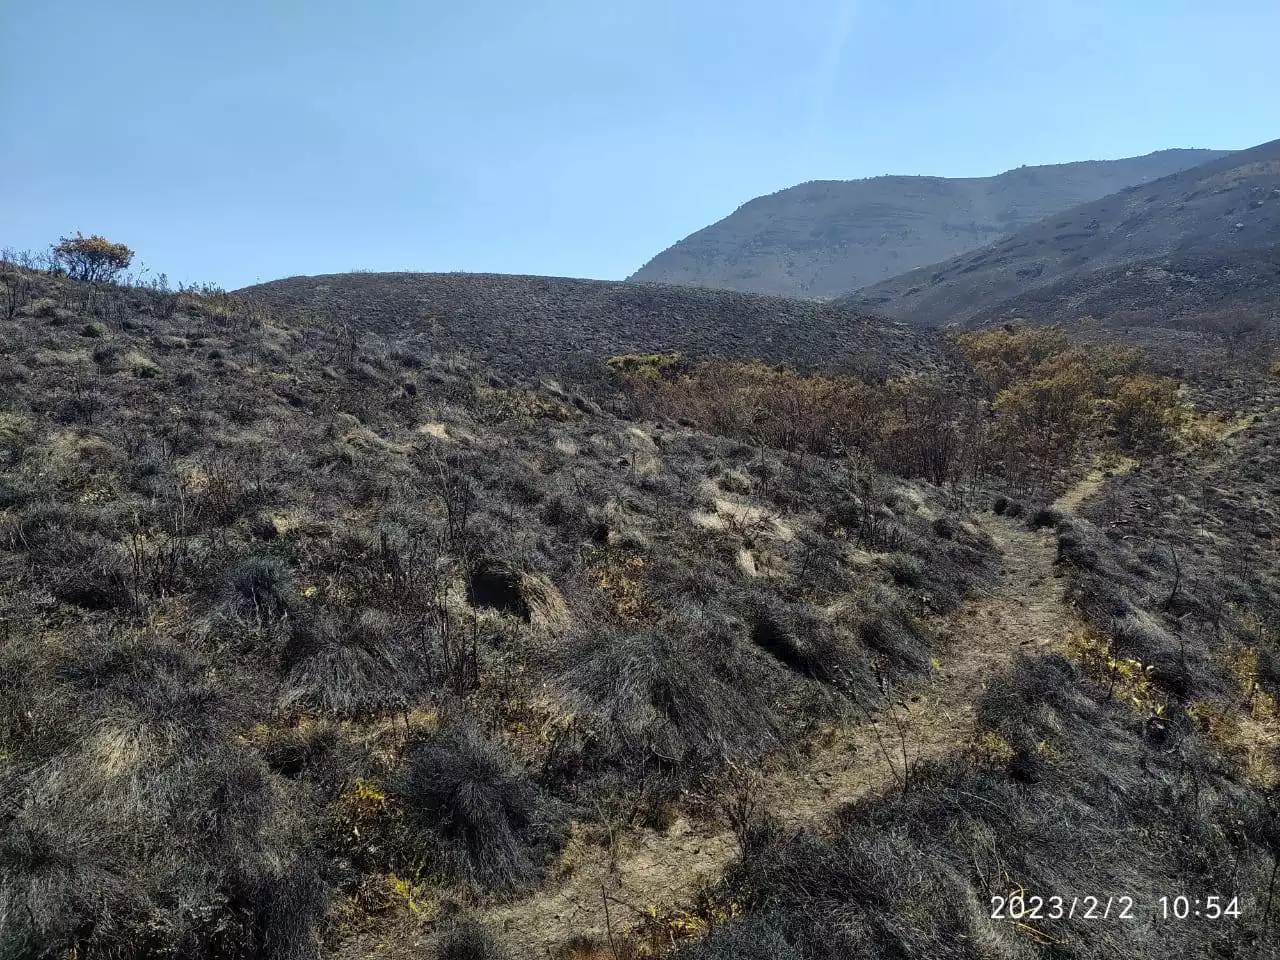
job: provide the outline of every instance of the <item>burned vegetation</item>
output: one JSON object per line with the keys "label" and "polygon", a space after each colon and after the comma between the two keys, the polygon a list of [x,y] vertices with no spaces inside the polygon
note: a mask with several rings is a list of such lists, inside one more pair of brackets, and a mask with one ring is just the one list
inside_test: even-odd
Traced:
{"label": "burned vegetation", "polygon": [[730,763],[755,764],[880,698],[879,683],[911,686],[944,646],[927,621],[989,575],[992,545],[979,535],[943,536],[966,525],[964,509],[947,490],[884,477],[868,488],[861,459],[799,457],[639,413],[625,397],[514,377],[435,350],[429,332],[381,335],[325,317],[285,315],[227,295],[88,284],[6,265],[5,279],[17,299],[2,333],[0,429],[0,675],[0,938],[9,956],[302,957],[365,950],[366,938],[441,934],[443,955],[486,941],[448,916],[521,896],[571,866],[570,823],[657,823],[673,805],[699,805]]}
{"label": "burned vegetation", "polygon": [[[738,832],[738,861],[676,920],[637,904],[559,945],[560,956],[987,956],[1153,956],[1150,924],[1092,943],[1080,923],[1030,934],[983,918],[983,899],[999,886],[1168,888],[1179,870],[1201,882],[1255,893],[1273,864],[1264,779],[1214,738],[1224,716],[1272,694],[1266,593],[1246,570],[1266,549],[1226,565],[1210,590],[1190,533],[1173,545],[1180,586],[1153,545],[1138,568],[1098,526],[1099,496],[1080,519],[1044,507],[1104,453],[1145,460],[1139,477],[1199,484],[1189,467],[1218,424],[1131,352],[1072,347],[1058,331],[1001,330],[927,348],[919,375],[903,375],[906,339],[864,371],[799,372],[748,360],[642,352],[672,345],[606,330],[586,381],[544,379],[485,345],[479,362],[431,324],[407,322],[407,278],[387,289],[388,322],[361,321],[330,303],[86,283],[4,264],[11,302],[0,342],[0,937],[4,957],[518,957],[531,948],[492,920],[594,874],[628,839],[676,836],[693,822]],[[996,587],[1004,560],[992,532],[1030,521],[1058,537],[1063,577],[1091,632],[990,676],[956,756],[920,765],[818,829],[782,830],[751,797],[754,772],[786,770],[834,735],[924,691],[956,652],[951,624]],[[1256,913],[1244,939],[1196,933],[1188,951],[1266,943],[1269,920]],[[1224,532],[1247,513],[1256,528],[1273,523],[1264,505],[1219,491]],[[1143,683],[1161,685],[1165,712],[1148,716]],[[1247,467],[1264,477],[1270,448],[1251,447]],[[1137,488],[1123,517],[1149,520]],[[612,298],[663,296],[661,291],[609,288]],[[526,347],[546,350],[544,314]],[[1222,661],[1232,642],[1253,650]]]}
{"label": "burned vegetation", "polygon": [[[1081,509],[1027,507],[1001,496],[992,509],[1051,532],[1056,564],[1080,623],[1044,655],[1020,657],[1007,675],[993,676],[980,701],[970,749],[946,761],[922,764],[902,792],[851,804],[825,831],[777,832],[765,819],[753,826],[740,863],[716,893],[721,901],[748,904],[745,915],[710,932],[679,954],[690,958],[767,957],[1155,957],[1175,951],[1193,957],[1276,955],[1276,866],[1280,853],[1275,656],[1280,592],[1274,536],[1275,382],[1257,376],[1204,379],[1193,386],[1180,440],[1137,463],[1116,461]],[[1137,906],[1123,922],[1099,923],[1081,916],[991,917],[991,896],[1089,896],[1126,896]],[[1174,889],[1239,905],[1239,915],[1221,923],[1193,910],[1184,920],[1164,913],[1159,902]]]}

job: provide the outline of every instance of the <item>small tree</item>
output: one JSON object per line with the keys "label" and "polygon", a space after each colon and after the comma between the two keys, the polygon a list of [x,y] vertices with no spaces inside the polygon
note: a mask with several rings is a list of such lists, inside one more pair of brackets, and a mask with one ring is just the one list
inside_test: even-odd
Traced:
{"label": "small tree", "polygon": [[1179,402],[1177,381],[1144,374],[1120,378],[1111,403],[1111,413],[1121,444],[1128,449],[1154,451],[1166,448],[1173,442],[1185,421],[1185,411]]}
{"label": "small tree", "polygon": [[92,282],[109,281],[130,265],[134,252],[124,244],[113,243],[98,234],[86,238],[78,232],[75,237],[62,237],[52,251],[54,259],[64,266],[69,276],[77,280]]}
{"label": "small tree", "polygon": [[961,334],[954,340],[992,399],[1017,379],[1027,376],[1040,364],[1067,351],[1069,346],[1068,338],[1062,328],[1055,326],[1018,328],[1007,324],[1005,328]]}
{"label": "small tree", "polygon": [[993,432],[1005,476],[1038,492],[1047,488],[1056,474],[1072,462],[1081,444],[1093,428],[1095,396],[1091,388],[1091,371],[1087,364],[1079,362],[1045,370],[1045,366],[1037,367],[1032,375],[1016,380],[998,393],[992,407],[995,417]]}

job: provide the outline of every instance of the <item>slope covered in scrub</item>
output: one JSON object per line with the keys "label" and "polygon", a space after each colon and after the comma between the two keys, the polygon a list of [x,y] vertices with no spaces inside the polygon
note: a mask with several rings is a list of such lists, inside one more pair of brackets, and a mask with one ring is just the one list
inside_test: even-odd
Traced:
{"label": "slope covered in scrub", "polygon": [[1040,219],[1115,192],[1222,156],[1221,151],[1173,149],[1130,158],[1021,167],[988,177],[882,176],[856,180],[811,181],[749,200],[728,216],[680,240],[651,259],[632,276],[635,281],[697,286],[806,298],[837,297],[908,271],[980,248]]}
{"label": "slope covered in scrub", "polygon": [[935,340],[901,323],[837,306],[727,291],[562,278],[456,273],[352,273],[278,280],[239,291],[249,300],[291,312],[311,313],[346,325],[352,330],[397,337],[422,336],[439,356],[464,355],[500,376],[571,376],[577,380],[599,380],[607,358],[624,353],[678,352],[693,357],[757,358],[804,368],[818,368],[878,377],[939,366]]}
{"label": "slope covered in scrub", "polygon": [[[944,645],[928,621],[990,575],[991,547],[942,490],[887,477],[869,494],[853,461],[793,456],[662,419],[635,419],[625,398],[514,378],[435,352],[430,330],[363,330],[354,345],[341,321],[273,311],[236,298],[84,284],[6,267],[5,286],[21,294],[2,326],[0,428],[0,938],[15,956],[300,957],[356,951],[367,937],[426,936],[449,911],[521,898],[622,830],[658,828],[696,801],[731,764],[756,765],[873,702],[882,683],[915,683]],[[875,510],[876,534],[846,529],[841,508]]]}
{"label": "slope covered in scrub", "polygon": [[[0,426],[0,945],[22,960],[73,956],[230,958],[589,956],[989,956],[1160,956],[1171,932],[1150,917],[1151,899],[1177,880],[1249,905],[1234,925],[1179,925],[1176,941],[1188,957],[1269,944],[1266,887],[1276,832],[1269,797],[1274,599],[1268,473],[1273,414],[1262,382],[1176,383],[1127,349],[1073,346],[1059,330],[1003,328],[929,344],[919,371],[796,370],[755,359],[626,352],[558,382],[444,352],[432,327],[267,305],[262,299],[83,283],[3,266]],[[1130,893],[1148,905],[1141,925],[1007,924],[983,912],[1018,885],[1043,893]],[[1124,480],[1088,471],[1097,457],[1136,467]],[[1167,515],[1174,561],[1148,543]]]}

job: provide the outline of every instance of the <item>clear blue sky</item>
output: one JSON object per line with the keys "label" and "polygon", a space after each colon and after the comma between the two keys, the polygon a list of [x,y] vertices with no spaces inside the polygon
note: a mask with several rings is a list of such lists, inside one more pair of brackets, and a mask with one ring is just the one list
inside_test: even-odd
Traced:
{"label": "clear blue sky", "polygon": [[34,249],[76,229],[125,241],[155,272],[232,287],[287,275],[359,268],[494,271],[622,278],[663,248],[757,195],[807,180],[903,173],[980,176],[1023,164],[1127,156],[1175,146],[1241,148],[1280,136],[1275,62],[1280,13],[1276,0],[688,0],[459,0],[251,0],[119,2],[0,0],[0,246]]}

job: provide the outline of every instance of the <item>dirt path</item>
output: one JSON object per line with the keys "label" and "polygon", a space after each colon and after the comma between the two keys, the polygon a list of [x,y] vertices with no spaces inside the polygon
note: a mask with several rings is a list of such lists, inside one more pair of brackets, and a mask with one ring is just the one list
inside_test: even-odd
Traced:
{"label": "dirt path", "polygon": [[[998,581],[988,594],[969,601],[939,625],[949,648],[941,667],[908,701],[892,704],[867,723],[836,732],[828,742],[763,775],[758,788],[762,807],[785,824],[818,823],[846,803],[901,784],[904,768],[963,749],[971,737],[975,707],[988,677],[1005,666],[1016,651],[1046,648],[1080,624],[1064,599],[1053,566],[1055,551],[1050,533],[1029,531],[1018,521],[984,514],[976,520],[994,538],[1003,558]],[[725,829],[680,818],[667,833],[642,830],[614,845],[612,852],[592,847],[566,879],[521,901],[490,910],[480,918],[524,956],[555,957],[557,949],[576,937],[603,939],[634,927],[647,906],[668,909],[689,902],[700,888],[719,876],[739,852],[735,836]],[[1054,505],[1072,512],[1102,485],[1105,475],[1101,470],[1092,472]]]}
{"label": "dirt path", "polygon": [[1067,512],[1076,512],[1085,500],[1094,495],[1108,479],[1126,474],[1136,466],[1138,461],[1128,457],[1120,457],[1118,460],[1105,466],[1096,466],[1081,480],[1055,502],[1054,506]]}

